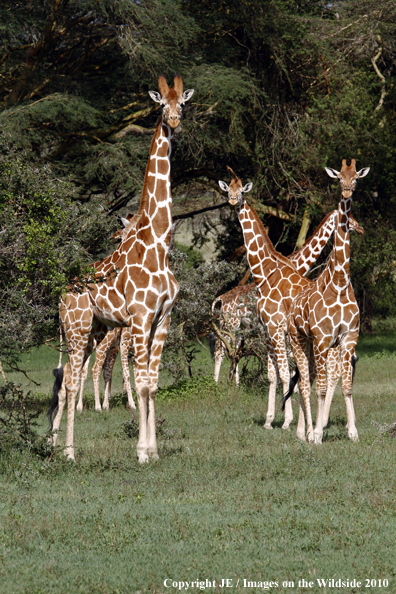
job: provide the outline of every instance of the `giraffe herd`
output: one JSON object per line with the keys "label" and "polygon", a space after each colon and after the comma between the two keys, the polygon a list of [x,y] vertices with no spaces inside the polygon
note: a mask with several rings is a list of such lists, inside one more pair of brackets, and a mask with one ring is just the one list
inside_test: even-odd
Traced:
{"label": "giraffe herd", "polygon": [[[81,382],[80,397],[76,410],[83,410],[82,395],[90,355],[96,348],[96,359],[93,371],[95,390],[95,410],[101,410],[99,395],[99,377],[103,367],[106,388],[103,408],[108,409],[113,366],[117,353],[121,351],[124,382],[130,408],[135,408],[129,377],[128,355],[131,345],[134,353],[134,375],[139,415],[138,461],[142,463],[158,458],[155,425],[155,397],[158,386],[158,373],[163,346],[170,323],[172,308],[178,293],[178,284],[169,266],[172,223],[172,205],[170,175],[170,161],[174,131],[180,124],[183,106],[193,95],[194,89],[184,91],[181,76],[175,76],[173,89],[161,75],[158,80],[159,93],[150,91],[149,96],[163,107],[151,144],[139,211],[133,218],[123,220],[120,245],[104,260],[92,264],[93,280],[71,282],[67,292],[61,297],[59,308],[61,324],[67,343],[68,361],[54,370],[55,380],[53,401],[49,412],[53,430],[51,440],[55,447],[63,410],[67,402],[65,455],[74,460],[74,419],[76,395]],[[254,324],[256,319],[247,306],[248,296],[255,294],[256,311],[268,352],[269,399],[265,427],[270,429],[275,415],[275,398],[278,375],[283,387],[285,413],[283,429],[288,429],[293,419],[290,396],[299,377],[300,407],[297,434],[298,439],[320,443],[337,381],[342,375],[342,390],[346,404],[348,435],[353,440],[358,440],[352,398],[352,380],[359,326],[359,312],[350,280],[349,257],[349,230],[354,229],[361,234],[363,230],[350,214],[352,198],[357,179],[366,175],[369,167],[357,172],[354,159],[348,167],[343,159],[341,171],[325,168],[329,175],[340,180],[342,194],[338,209],[328,214],[302,248],[286,257],[276,251],[257,213],[245,198],[253,184],[244,185],[229,167],[232,177],[230,184],[219,181],[220,188],[227,193],[229,204],[236,207],[242,231],[253,284],[236,288],[217,298],[213,305],[229,316],[227,321],[236,333],[241,324]],[[315,282],[305,277],[334,231],[334,245],[328,264]],[[316,376],[318,411],[315,431],[312,426],[310,387]],[[297,370],[291,381],[285,339],[289,335]],[[225,347],[218,343],[215,355],[215,377],[217,381]]]}

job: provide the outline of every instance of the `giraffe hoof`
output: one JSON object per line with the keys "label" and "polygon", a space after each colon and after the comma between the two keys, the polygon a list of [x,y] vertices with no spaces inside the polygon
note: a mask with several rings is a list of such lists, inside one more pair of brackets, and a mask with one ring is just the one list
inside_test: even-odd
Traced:
{"label": "giraffe hoof", "polygon": [[130,402],[128,402],[127,407],[127,408],[131,410],[135,410],[136,412],[136,405],[134,401]]}
{"label": "giraffe hoof", "polygon": [[77,412],[81,413],[83,410],[83,406],[77,405],[76,409],[77,411]]}
{"label": "giraffe hoof", "polygon": [[271,424],[271,422],[267,422],[264,424],[264,428],[267,429],[272,430],[273,428]]}
{"label": "giraffe hoof", "polygon": [[318,444],[322,444],[322,434],[314,434],[314,443],[320,445]]}
{"label": "giraffe hoof", "polygon": [[102,408],[100,407],[95,407],[95,411],[98,412],[102,412]]}
{"label": "giraffe hoof", "polygon": [[314,443],[315,441],[313,432],[309,432],[308,434],[307,432],[307,439],[308,443]]}
{"label": "giraffe hoof", "polygon": [[289,430],[290,428],[291,421],[286,422],[286,420],[282,426],[282,429],[285,430]]}
{"label": "giraffe hoof", "polygon": [[306,442],[306,438],[305,433],[301,433],[297,432],[296,435],[297,439],[298,439],[303,442]]}
{"label": "giraffe hoof", "polygon": [[150,452],[150,459],[155,461],[158,460],[159,460],[159,456],[157,452]]}
{"label": "giraffe hoof", "polygon": [[140,464],[144,464],[149,462],[149,456],[145,453],[146,454],[142,454],[138,455],[138,460]]}
{"label": "giraffe hoof", "polygon": [[66,447],[64,450],[64,454],[67,459],[72,462],[75,462],[74,448],[72,447]]}
{"label": "giraffe hoof", "polygon": [[354,432],[350,431],[348,431],[348,435],[351,440],[355,442],[358,442],[359,440],[358,434],[356,430]]}

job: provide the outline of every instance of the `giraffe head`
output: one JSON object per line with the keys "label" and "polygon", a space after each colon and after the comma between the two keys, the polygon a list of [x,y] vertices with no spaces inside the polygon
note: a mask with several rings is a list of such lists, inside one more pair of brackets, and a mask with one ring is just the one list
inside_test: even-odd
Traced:
{"label": "giraffe head", "polygon": [[174,87],[170,89],[164,76],[160,75],[158,79],[158,87],[160,92],[150,91],[149,92],[150,97],[156,102],[163,106],[163,118],[166,124],[167,124],[174,129],[180,124],[183,104],[191,98],[194,92],[194,89],[189,89],[183,92],[183,84],[181,76],[177,75],[174,76]]}
{"label": "giraffe head", "polygon": [[244,202],[243,194],[249,192],[252,188],[253,184],[249,183],[243,186],[240,178],[238,178],[231,168],[228,165],[227,168],[233,176],[233,178],[228,186],[223,180],[218,182],[220,187],[223,191],[228,192],[228,201],[231,206],[240,205]]}
{"label": "giraffe head", "polygon": [[361,178],[366,176],[370,169],[369,167],[364,168],[357,172],[356,169],[356,163],[355,159],[351,159],[351,165],[349,166],[346,165],[346,160],[343,158],[341,171],[339,172],[334,169],[329,168],[325,168],[329,176],[333,178],[338,178],[341,184],[342,196],[347,199],[351,197],[354,190],[355,190],[357,179]]}

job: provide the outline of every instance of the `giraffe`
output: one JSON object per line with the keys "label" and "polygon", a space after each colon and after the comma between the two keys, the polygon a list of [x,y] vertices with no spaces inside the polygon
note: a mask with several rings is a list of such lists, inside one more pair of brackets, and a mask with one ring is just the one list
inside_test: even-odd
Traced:
{"label": "giraffe", "polygon": [[68,346],[68,360],[63,371],[55,370],[54,398],[50,413],[57,408],[53,426],[53,443],[55,447],[62,411],[68,399],[65,455],[74,460],[74,418],[75,400],[82,368],[86,359],[92,352],[94,340],[101,341],[109,328],[120,327],[130,329],[135,359],[134,372],[139,411],[139,437],[137,445],[138,461],[142,463],[158,458],[157,444],[155,430],[155,397],[158,385],[158,374],[163,345],[169,327],[171,311],[178,292],[178,284],[169,267],[168,253],[170,244],[172,224],[170,180],[170,160],[173,135],[181,120],[182,105],[190,99],[194,89],[183,91],[182,77],[175,75],[173,88],[169,87],[164,76],[159,76],[158,82],[159,92],[149,91],[150,97],[163,106],[151,144],[139,210],[125,230],[126,236],[116,250],[102,261],[93,265],[97,282],[89,282],[77,292],[70,291],[61,298],[60,315]]}
{"label": "giraffe", "polygon": [[[332,254],[327,266],[314,283],[297,296],[290,309],[288,319],[288,326],[291,344],[298,369],[289,387],[299,379],[300,393],[300,410],[304,411],[300,417],[297,430],[297,437],[305,440],[305,422],[307,426],[306,439],[317,444],[322,442],[324,416],[327,424],[328,409],[324,402],[326,394],[326,381],[325,366],[329,351],[332,347],[339,346],[340,350],[342,381],[342,390],[346,406],[348,435],[351,440],[358,441],[358,434],[355,424],[355,417],[352,396],[352,383],[355,360],[354,355],[359,333],[359,310],[351,283],[350,268],[349,221],[353,193],[358,179],[366,176],[370,168],[366,167],[357,172],[355,159],[350,160],[352,164],[348,166],[343,158],[341,172],[326,167],[326,171],[330,177],[339,179],[341,186],[341,197],[338,207],[337,220]],[[317,379],[316,388],[318,400],[318,410],[315,430],[313,430],[310,401],[310,374],[312,378],[315,369]],[[290,396],[290,390],[285,394],[284,401]]]}
{"label": "giraffe", "polygon": [[[223,181],[219,181],[220,188],[228,194],[228,201],[231,206],[237,206],[238,215],[242,230],[250,269],[258,292],[256,311],[263,326],[265,342],[268,350],[268,377],[270,385],[269,392],[268,408],[264,428],[272,429],[272,422],[275,416],[275,401],[277,378],[277,369],[284,389],[288,389],[290,376],[286,350],[285,335],[287,328],[287,314],[295,297],[313,283],[298,272],[295,263],[276,251],[264,227],[255,210],[245,201],[244,194],[250,191],[253,184],[249,183],[243,186],[241,181],[229,167],[233,177],[229,186]],[[285,419],[282,428],[288,429],[293,418],[291,402],[287,399],[285,409]],[[300,409],[300,419],[302,414]]]}
{"label": "giraffe", "polygon": [[[94,386],[95,406],[95,411],[101,411],[99,382],[102,369],[105,383],[105,390],[103,404],[103,410],[108,410],[111,392],[111,384],[113,369],[119,351],[121,354],[121,361],[123,377],[123,390],[127,392],[128,400],[128,406],[131,410],[135,410],[136,406],[133,398],[130,377],[128,357],[131,344],[131,336],[128,328],[117,328],[110,329],[104,338],[96,348],[96,353],[95,362],[92,368],[92,373]],[[80,412],[83,410],[83,397],[84,385],[87,378],[90,357],[88,357],[82,370],[80,392],[76,410]]]}
{"label": "giraffe", "polygon": [[[95,411],[101,411],[102,407],[100,401],[100,391],[99,387],[100,375],[102,368],[105,384],[105,391],[103,403],[103,410],[108,410],[111,391],[111,386],[112,374],[116,358],[121,348],[121,361],[123,377],[123,390],[127,392],[128,400],[128,406],[131,410],[135,410],[136,406],[133,398],[130,377],[128,357],[131,344],[131,340],[130,331],[117,327],[108,331],[102,342],[98,346],[94,345],[96,351],[95,362],[92,369],[94,387],[95,407]],[[112,240],[121,242],[126,236],[126,228],[130,229],[130,222],[134,215],[128,214],[125,218],[117,216],[120,227],[111,237]],[[79,398],[76,408],[80,413],[83,409],[83,396],[85,383],[88,375],[90,355],[82,368]]]}
{"label": "giraffe", "polygon": [[[212,311],[219,309],[223,316],[227,315],[227,325],[232,332],[236,333],[239,329],[241,324],[246,326],[250,321],[251,312],[246,304],[250,296],[256,292],[256,286],[254,282],[247,285],[238,286],[215,299],[212,305]],[[310,238],[308,238],[302,247],[288,256],[288,259],[294,263],[298,271],[302,276],[306,275],[319,256],[334,230],[335,226],[337,210],[334,210],[325,216]],[[216,340],[216,346],[213,353],[215,360],[214,380],[218,382],[222,362],[226,354],[226,349],[221,340]],[[359,234],[364,234],[364,230],[351,215],[349,223],[350,228],[355,230]],[[238,365],[235,371],[236,383],[239,383]],[[224,324],[224,321],[220,320],[220,325]]]}

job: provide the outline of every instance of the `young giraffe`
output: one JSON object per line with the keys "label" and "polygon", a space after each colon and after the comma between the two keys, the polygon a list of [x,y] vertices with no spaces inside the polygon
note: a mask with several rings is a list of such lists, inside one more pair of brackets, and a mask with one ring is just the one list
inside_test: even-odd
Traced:
{"label": "young giraffe", "polygon": [[[227,324],[230,330],[237,332],[242,324],[249,324],[251,313],[248,306],[244,304],[249,300],[249,295],[256,293],[256,286],[254,282],[250,284],[236,287],[228,292],[216,298],[212,305],[212,311],[219,309],[223,316],[227,315]],[[295,265],[298,271],[301,275],[305,276],[316,261],[326,244],[334,230],[337,211],[336,209],[325,216],[310,238],[306,240],[303,246],[288,257]],[[214,351],[215,363],[214,380],[218,382],[222,362],[226,354],[226,349],[221,340],[217,340]],[[351,215],[349,223],[350,228],[355,230],[359,234],[364,234],[364,230]],[[236,383],[239,383],[238,365],[235,371]]]}
{"label": "young giraffe", "polygon": [[[128,358],[132,340],[130,333],[128,328],[117,328],[110,329],[100,344],[96,346],[95,362],[92,368],[92,372],[94,388],[95,406],[95,411],[101,411],[100,394],[99,382],[102,369],[105,383],[105,390],[103,404],[103,410],[108,410],[111,393],[111,383],[114,364],[119,351],[121,350],[121,361],[123,377],[123,390],[127,392],[129,408],[135,410],[136,406],[133,398],[130,380],[129,363]],[[126,218],[117,217],[121,227],[111,236],[114,241],[122,242],[131,228],[130,222],[134,215],[128,214]],[[90,355],[84,365],[81,374],[81,380],[79,398],[76,409],[80,413],[83,409],[83,396],[85,383],[88,375]]]}
{"label": "young giraffe", "polygon": [[[305,439],[305,420],[307,425],[307,440],[321,444],[323,433],[324,399],[326,394],[326,378],[325,367],[330,347],[339,346],[341,354],[342,390],[346,406],[348,435],[353,442],[358,440],[352,397],[352,382],[355,359],[354,354],[359,332],[359,310],[351,283],[350,268],[349,221],[353,193],[357,180],[367,175],[369,168],[364,168],[357,172],[355,158],[348,167],[344,158],[340,172],[326,167],[326,171],[330,177],[338,178],[341,184],[341,198],[338,209],[333,251],[327,266],[314,283],[296,298],[290,309],[288,322],[291,344],[298,369],[290,385],[297,381],[299,376],[300,400],[304,415],[300,415],[297,431],[297,438]],[[316,426],[313,431],[310,401],[310,376],[316,368],[316,389],[318,401],[318,410]],[[288,398],[291,393],[290,389],[284,399]],[[325,413],[328,419],[328,409]]]}
{"label": "young giraffe", "polygon": [[[92,373],[94,386],[95,406],[95,411],[108,410],[111,393],[111,384],[114,365],[119,351],[121,352],[121,360],[123,379],[123,390],[127,392],[128,400],[128,407],[131,409],[137,409],[133,398],[130,377],[128,357],[132,340],[130,335],[129,328],[114,328],[109,330],[104,338],[96,348],[95,362],[92,368]],[[89,356],[82,369],[79,399],[77,405],[76,410],[80,412],[83,410],[83,398],[84,386],[87,378],[90,358]],[[100,375],[103,368],[105,387],[104,398],[102,407],[100,401],[100,387],[99,389]]]}
{"label": "young giraffe", "polygon": [[182,105],[192,97],[193,89],[184,92],[181,76],[174,76],[174,88],[169,88],[164,77],[157,79],[160,93],[149,91],[150,97],[163,106],[162,114],[158,120],[151,146],[139,211],[125,239],[115,251],[101,262],[94,264],[98,282],[90,284],[79,293],[68,293],[61,301],[61,319],[68,346],[68,361],[65,366],[62,388],[56,393],[63,374],[57,373],[55,384],[53,408],[57,406],[56,397],[60,399],[53,426],[54,430],[53,441],[54,446],[66,398],[68,402],[65,454],[74,460],[73,436],[75,400],[82,368],[86,359],[92,352],[94,339],[100,342],[109,327],[130,327],[135,358],[134,375],[139,408],[139,437],[137,447],[138,460],[142,463],[148,461],[149,457],[158,458],[155,428],[155,398],[158,382],[158,372],[163,345],[169,327],[171,311],[178,292],[178,284],[169,267],[168,254],[171,236],[172,223],[170,181],[170,159],[173,134],[180,122]]}

